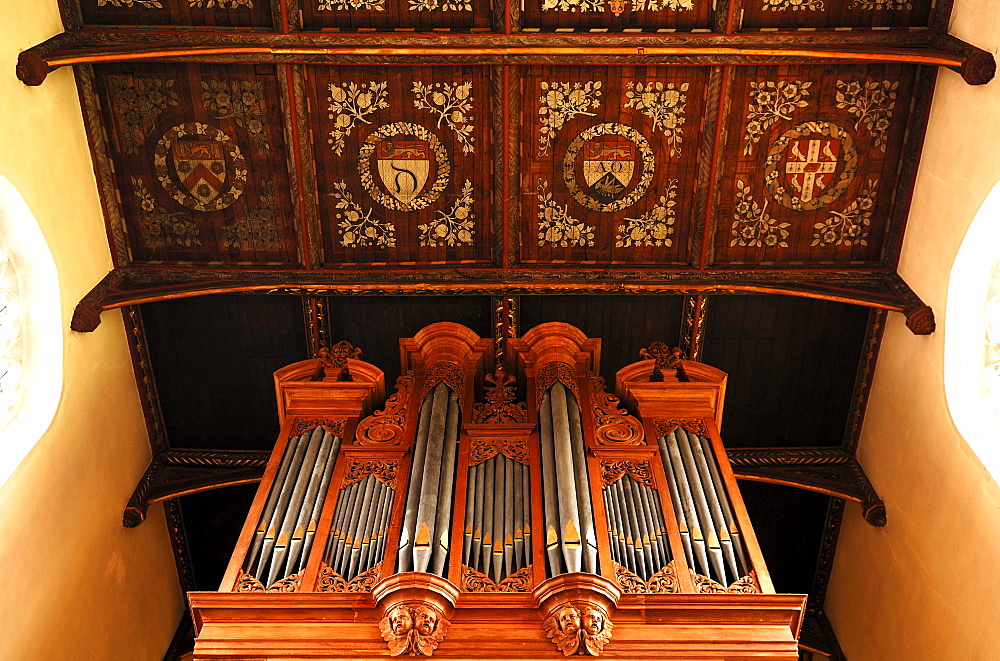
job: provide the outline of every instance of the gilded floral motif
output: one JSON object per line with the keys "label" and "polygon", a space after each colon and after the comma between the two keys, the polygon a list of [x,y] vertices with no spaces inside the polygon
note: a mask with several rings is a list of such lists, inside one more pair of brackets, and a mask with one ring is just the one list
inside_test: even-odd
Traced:
{"label": "gilded floral motif", "polygon": [[232,224],[223,227],[224,236],[223,247],[246,250],[281,249],[281,241],[276,219],[277,205],[273,181],[267,181],[262,186],[257,207]]}
{"label": "gilded floral motif", "polygon": [[335,208],[343,211],[336,214],[338,221],[339,233],[341,237],[340,244],[346,247],[396,247],[395,231],[394,223],[385,222],[373,217],[371,209],[363,210],[353,199],[352,194],[348,191],[346,181],[333,183],[334,190],[332,194],[337,200]]}
{"label": "gilded floral motif", "polygon": [[160,0],[98,0],[98,7],[108,6],[109,5],[115,7],[129,7],[137,6],[145,8],[155,8],[162,9],[163,6]]}
{"label": "gilded floral motif", "polygon": [[[352,82],[340,86],[332,83],[328,85],[330,102],[328,119],[334,120],[334,128],[330,133],[329,143],[336,154],[341,155],[345,145],[345,138],[350,135],[357,122],[372,123],[364,118],[380,109],[388,108],[387,93],[387,82],[371,82],[359,84]],[[337,9],[348,9],[338,5]],[[363,7],[349,7],[359,9]]]}
{"label": "gilded floral motif", "polygon": [[573,83],[549,82],[541,81],[540,86],[541,92],[539,113],[541,120],[538,156],[548,155],[552,140],[568,119],[578,115],[595,116],[591,110],[600,107],[601,81],[577,82]]}
{"label": "gilded floral motif", "polygon": [[216,119],[233,119],[237,125],[248,131],[254,141],[258,155],[267,156],[271,151],[265,126],[266,110],[262,82],[241,81],[207,80],[201,82],[202,90],[202,103],[205,109],[217,113]]}
{"label": "gilded floral motif", "polygon": [[542,7],[543,12],[552,10],[561,11],[565,11],[574,13],[579,12],[604,12],[604,0],[543,0]]}
{"label": "gilded floral motif", "polygon": [[632,0],[631,7],[633,11],[653,11],[672,10],[676,11],[687,10],[694,10],[693,0]]}
{"label": "gilded floral motif", "polygon": [[229,9],[234,9],[242,7],[253,9],[253,0],[188,0],[189,6],[194,7]]}
{"label": "gilded floral motif", "polygon": [[741,179],[737,179],[737,192],[738,202],[734,211],[734,220],[731,231],[734,238],[730,241],[730,246],[739,245],[749,247],[788,247],[786,240],[790,231],[786,229],[791,223],[780,223],[766,213],[767,199],[761,207],[752,197],[750,187],[744,183]]}
{"label": "gilded floral motif", "polygon": [[438,217],[428,223],[419,225],[420,237],[419,241],[421,246],[434,247],[447,245],[452,246],[472,243],[474,231],[473,219],[474,215],[472,208],[474,203],[472,182],[467,179],[463,186],[461,196],[448,211],[437,210]]}
{"label": "gilded floral motif", "polygon": [[781,11],[785,10],[798,11],[823,11],[825,7],[823,0],[764,0],[763,10],[768,10]]}
{"label": "gilded floral motif", "polygon": [[345,10],[356,10],[385,11],[385,0],[319,0],[318,9],[322,11]]}
{"label": "gilded floral motif", "polygon": [[760,82],[750,81],[750,101],[748,108],[746,132],[744,136],[744,154],[751,154],[756,143],[760,140],[764,131],[780,119],[789,121],[793,112],[798,108],[806,107],[809,102],[802,97],[809,96],[809,89],[813,83],[809,81],[764,81]]}
{"label": "gilded floral motif", "polygon": [[409,0],[409,11],[432,11],[440,9],[442,11],[472,11],[472,5],[471,0]]}
{"label": "gilded floral motif", "polygon": [[437,83],[426,85],[419,81],[413,83],[412,91],[415,96],[414,106],[419,109],[425,109],[438,117],[437,125],[440,129],[443,123],[455,131],[457,140],[462,146],[463,153],[474,153],[472,105],[472,82],[465,82],[461,84]]}
{"label": "gilded floral motif", "polygon": [[156,201],[145,185],[141,177],[131,177],[134,195],[139,202],[142,213],[139,220],[144,244],[147,248],[163,248],[169,246],[201,246],[200,230],[196,223],[181,212],[170,212]]}
{"label": "gilded floral motif", "polygon": [[689,89],[689,83],[685,82],[679,84],[656,81],[644,83],[626,83],[626,107],[639,109],[654,122],[654,128],[663,131],[665,142],[669,147],[669,156],[677,156],[681,153],[682,126],[685,122],[686,98],[685,92]]}
{"label": "gilded floral motif", "polygon": [[594,247],[594,227],[586,225],[568,214],[568,206],[560,207],[553,201],[551,193],[548,189],[548,182],[539,179],[537,187],[539,225],[538,226],[538,238],[539,246],[550,245],[560,247]]}
{"label": "gilded floral motif", "polygon": [[893,82],[888,80],[859,82],[838,80],[836,98],[838,108],[844,108],[851,114],[857,117],[856,130],[863,123],[872,135],[875,147],[885,152],[890,122],[895,104],[899,81]]}
{"label": "gilded floral motif", "polygon": [[675,231],[672,226],[676,219],[676,211],[677,179],[671,179],[668,185],[666,194],[660,197],[653,209],[638,218],[624,218],[622,223],[617,227],[616,247],[637,247],[672,246],[672,239],[668,237]]}
{"label": "gilded floral motif", "polygon": [[894,10],[908,10],[912,9],[912,4],[907,0],[852,0],[849,8],[873,11]]}
{"label": "gilded floral motif", "polygon": [[178,94],[174,88],[176,82],[172,79],[142,78],[127,76],[113,76],[109,78],[114,107],[123,123],[123,147],[126,153],[136,154],[160,115],[169,107],[178,105]]}
{"label": "gilded floral motif", "polygon": [[815,230],[811,246],[822,245],[826,246],[831,245],[867,245],[870,223],[873,212],[878,180],[870,180],[867,189],[863,190],[851,204],[841,212],[831,211],[831,215],[825,222],[813,224]]}

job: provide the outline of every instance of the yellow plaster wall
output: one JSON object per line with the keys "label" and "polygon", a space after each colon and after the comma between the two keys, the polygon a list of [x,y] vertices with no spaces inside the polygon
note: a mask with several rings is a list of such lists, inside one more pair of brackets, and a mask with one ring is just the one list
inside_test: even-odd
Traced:
{"label": "yellow plaster wall", "polygon": [[55,0],[1,0],[0,5],[0,172],[17,187],[40,224],[59,271],[64,331],[64,387],[59,409],[51,426],[0,491],[0,659],[6,660],[161,660],[183,608],[162,511],[157,505],[146,522],[133,531],[121,527],[121,511],[150,456],[121,315],[105,312],[101,326],[93,334],[77,334],[67,330],[74,304],[110,269],[111,262],[73,76],[69,70],[56,71],[41,87],[27,88],[13,77],[17,53],[61,31]]}
{"label": "yellow plaster wall", "polygon": [[[1000,655],[1000,491],[955,428],[948,411],[943,386],[944,319],[949,272],[960,243],[980,204],[1000,175],[1000,81],[976,88],[966,85],[956,73],[940,72],[900,266],[901,275],[936,313],[939,331],[928,337],[915,337],[904,326],[901,315],[890,314],[859,448],[859,458],[887,506],[888,526],[880,530],[864,524],[856,504],[847,507],[826,607],[849,661],[929,660],[993,661]],[[1000,51],[1000,0],[957,0],[950,32],[997,55]]]}

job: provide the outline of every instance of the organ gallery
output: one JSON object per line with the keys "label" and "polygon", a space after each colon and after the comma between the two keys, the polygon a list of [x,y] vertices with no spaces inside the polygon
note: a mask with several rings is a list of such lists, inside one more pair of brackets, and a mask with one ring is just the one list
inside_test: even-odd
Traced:
{"label": "organ gallery", "polygon": [[727,374],[653,341],[642,353],[642,360],[620,368],[613,386],[599,377],[601,342],[564,323],[546,323],[508,340],[483,339],[461,324],[441,322],[400,341],[401,376],[389,391],[381,369],[360,359],[360,350],[343,341],[321,352],[318,358],[289,365],[274,374],[281,432],[219,591],[190,594],[196,630],[195,659],[383,658],[389,656],[538,659],[577,655],[616,658],[795,659],[805,596],[775,594],[720,437]]}

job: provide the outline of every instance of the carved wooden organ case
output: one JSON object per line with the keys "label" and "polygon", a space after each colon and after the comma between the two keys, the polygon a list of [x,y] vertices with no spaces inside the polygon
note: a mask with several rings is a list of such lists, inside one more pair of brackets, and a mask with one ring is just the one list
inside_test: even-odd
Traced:
{"label": "carved wooden organ case", "polygon": [[493,342],[458,324],[442,322],[400,341],[403,375],[384,404],[383,373],[342,343],[316,359],[293,364],[274,373],[282,430],[219,592],[190,594],[197,636],[195,658],[373,658],[406,654],[459,658],[556,658],[563,656],[795,659],[804,596],[775,594],[718,433],[727,374],[701,363],[675,360],[661,350],[618,371],[614,396],[598,375],[601,343],[566,323],[545,323],[508,342],[501,361],[494,361]]}

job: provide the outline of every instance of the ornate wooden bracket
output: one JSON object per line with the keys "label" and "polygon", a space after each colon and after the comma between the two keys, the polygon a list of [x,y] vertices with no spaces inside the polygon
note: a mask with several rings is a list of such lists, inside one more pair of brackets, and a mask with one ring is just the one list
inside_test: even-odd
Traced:
{"label": "ornate wooden bracket", "polygon": [[439,35],[433,44],[413,35],[381,35],[376,42],[366,35],[338,34],[261,34],[219,31],[171,34],[168,42],[151,39],[151,33],[132,30],[92,29],[61,34],[19,54],[16,74],[26,85],[40,85],[51,70],[70,65],[139,61],[161,61],[286,63],[349,62],[364,64],[407,64],[451,62],[486,64],[562,63],[573,64],[651,64],[753,65],[762,63],[887,62],[944,66],[960,72],[968,84],[988,83],[995,70],[991,54],[955,38],[931,32],[842,35],[808,34],[808,38],[795,34],[678,34],[654,43],[627,35],[520,34],[512,35]]}
{"label": "ornate wooden bracket", "polygon": [[627,271],[608,269],[580,269],[546,272],[530,269],[498,268],[429,270],[414,268],[374,273],[344,269],[317,271],[261,271],[226,269],[189,269],[154,266],[131,266],[112,270],[76,306],[70,328],[81,333],[96,330],[102,311],[130,305],[208,294],[250,292],[293,295],[490,295],[597,293],[701,295],[705,294],[748,293],[781,294],[841,302],[901,312],[907,316],[907,325],[918,335],[934,331],[933,313],[895,272],[889,269],[820,271],[807,269],[754,271],[681,269],[666,271]]}
{"label": "ornate wooden bracket", "polygon": [[169,449],[154,456],[128,501],[123,514],[123,527],[135,528],[144,521],[150,504],[205,490],[260,481],[270,456],[270,452],[197,450],[181,450]]}
{"label": "ornate wooden bracket", "polygon": [[736,478],[768,482],[810,490],[861,503],[865,519],[873,526],[881,527],[887,524],[885,505],[875,490],[857,459],[840,448],[736,448],[726,450]]}
{"label": "ornate wooden bracket", "polygon": [[835,632],[824,611],[806,613],[799,641],[800,651],[820,654],[834,661],[846,661],[846,657],[840,645]]}

